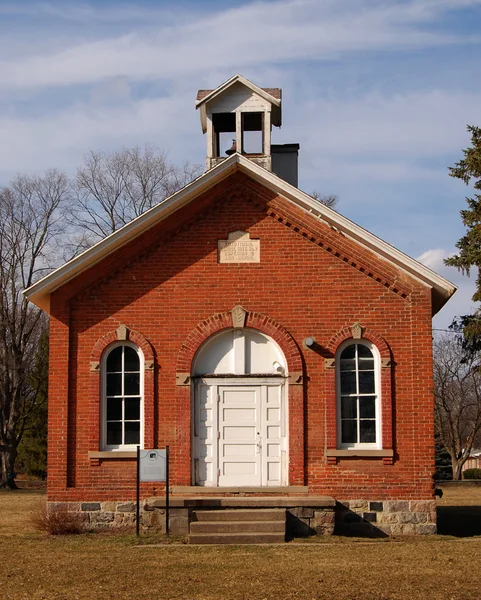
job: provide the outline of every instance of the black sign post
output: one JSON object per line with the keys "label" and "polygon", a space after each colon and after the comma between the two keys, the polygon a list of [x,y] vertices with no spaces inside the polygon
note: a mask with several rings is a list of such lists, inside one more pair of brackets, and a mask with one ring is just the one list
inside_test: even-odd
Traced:
{"label": "black sign post", "polygon": [[140,446],[137,446],[137,458],[136,481],[136,536],[139,537],[140,535]]}
{"label": "black sign post", "polygon": [[137,445],[136,494],[136,536],[140,537],[140,481],[147,481],[151,482],[158,481],[166,481],[166,537],[169,537],[169,505],[170,501],[169,494],[169,446],[166,446],[165,450],[160,449],[142,450]]}
{"label": "black sign post", "polygon": [[166,447],[166,537],[169,538],[169,527],[170,523],[169,514],[170,505],[169,490],[169,456],[170,450],[168,444]]}

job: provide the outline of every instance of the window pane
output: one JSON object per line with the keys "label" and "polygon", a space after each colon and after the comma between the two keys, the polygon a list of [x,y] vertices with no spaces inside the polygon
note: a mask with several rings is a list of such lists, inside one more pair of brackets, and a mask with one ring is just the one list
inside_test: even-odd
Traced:
{"label": "window pane", "polygon": [[359,358],[373,358],[373,355],[371,350],[366,346],[362,344],[358,344],[358,354]]}
{"label": "window pane", "polygon": [[112,350],[109,354],[107,358],[107,372],[120,372],[122,369],[122,361],[121,363],[122,355],[122,345]]}
{"label": "window pane", "polygon": [[125,422],[125,444],[140,444],[140,422]]}
{"label": "window pane", "polygon": [[125,400],[125,420],[140,420],[140,399],[136,398],[129,398]]}
{"label": "window pane", "polygon": [[350,419],[348,418],[355,419],[357,416],[357,397],[342,397],[341,400],[341,418],[344,419]]}
{"label": "window pane", "polygon": [[356,392],[356,372],[341,372],[340,376],[341,384],[341,395],[353,394],[357,393]]}
{"label": "window pane", "polygon": [[124,395],[140,395],[140,373],[135,374],[129,373],[124,376],[125,377],[124,382]]}
{"label": "window pane", "polygon": [[341,423],[341,429],[342,443],[357,443],[357,420],[343,420]]}
{"label": "window pane", "polygon": [[138,353],[132,348],[128,346],[124,346],[124,357],[125,363],[124,370],[130,372],[134,371],[138,372],[140,369],[140,361]]}
{"label": "window pane", "polygon": [[122,383],[122,374],[107,374],[107,396],[121,395],[122,391],[121,385]]}
{"label": "window pane", "polygon": [[122,445],[122,422],[107,422],[107,445]]}
{"label": "window pane", "polygon": [[122,399],[118,399],[108,398],[107,401],[107,421],[120,420],[122,419]]}
{"label": "window pane", "polygon": [[341,359],[340,362],[340,370],[343,371],[354,371],[356,368],[356,364],[355,359]]}
{"label": "window pane", "polygon": [[359,361],[358,366],[359,370],[363,371],[366,370],[374,370],[374,359],[370,358],[360,358]]}
{"label": "window pane", "polygon": [[359,374],[359,393],[374,393],[375,389],[374,384],[374,371],[360,371]]}
{"label": "window pane", "polygon": [[376,415],[375,414],[375,397],[362,397],[359,399],[360,403],[360,417],[361,419],[365,418],[374,419]]}
{"label": "window pane", "polygon": [[356,344],[351,344],[345,348],[341,354],[341,360],[348,359],[354,359],[355,357],[355,350]]}
{"label": "window pane", "polygon": [[375,420],[360,420],[360,443],[376,443]]}

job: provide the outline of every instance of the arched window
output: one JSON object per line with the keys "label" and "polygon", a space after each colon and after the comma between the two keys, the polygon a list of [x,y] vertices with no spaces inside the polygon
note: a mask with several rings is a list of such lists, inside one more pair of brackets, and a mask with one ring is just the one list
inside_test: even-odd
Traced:
{"label": "arched window", "polygon": [[109,347],[102,357],[101,369],[102,377],[102,446],[104,450],[133,449],[138,445],[142,446],[143,430],[142,424],[143,406],[143,356],[140,349],[134,343],[122,342]]}
{"label": "arched window", "polygon": [[373,344],[366,340],[358,341],[347,340],[339,348],[336,355],[338,412],[338,447],[343,448],[380,448],[381,444],[379,365],[378,351]]}

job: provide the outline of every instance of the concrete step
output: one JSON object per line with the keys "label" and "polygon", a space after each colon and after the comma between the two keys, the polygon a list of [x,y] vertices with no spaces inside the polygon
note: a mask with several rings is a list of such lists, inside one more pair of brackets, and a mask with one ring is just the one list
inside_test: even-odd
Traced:
{"label": "concrete step", "polygon": [[194,511],[193,516],[193,521],[206,521],[210,522],[217,521],[227,521],[231,522],[236,521],[247,521],[251,522],[256,521],[276,521],[285,522],[286,514],[285,509],[238,509],[234,510],[212,510]]}
{"label": "concrete step", "polygon": [[233,533],[285,533],[285,521],[276,520],[278,521],[203,521],[191,522],[190,529],[190,534],[196,534],[207,533],[211,534],[224,533],[228,534]]}
{"label": "concrete step", "polygon": [[221,533],[211,534],[203,533],[189,534],[189,544],[258,544],[281,543],[285,541],[285,537],[284,533],[235,533],[231,534],[225,533]]}

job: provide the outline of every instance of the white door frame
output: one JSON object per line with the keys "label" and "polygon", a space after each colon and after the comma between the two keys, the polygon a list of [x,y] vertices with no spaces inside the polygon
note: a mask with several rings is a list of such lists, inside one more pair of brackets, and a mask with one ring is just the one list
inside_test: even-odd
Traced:
{"label": "white door frame", "polygon": [[[191,416],[192,480],[194,485],[201,485],[219,487],[219,457],[220,439],[219,420],[220,400],[217,388],[234,387],[260,387],[262,419],[260,423],[259,440],[259,451],[261,455],[261,485],[267,487],[271,485],[288,486],[288,387],[287,378],[274,376],[255,376],[236,377],[210,376],[193,378],[191,406]],[[280,398],[280,439],[278,443],[272,443],[268,429],[269,425],[264,415],[268,410],[268,400],[267,396],[269,387],[279,388]],[[280,470],[280,482],[269,484],[269,463],[278,463]],[[207,409],[201,409],[199,397],[203,386],[205,390],[210,392],[210,398],[206,398]],[[201,460],[206,473],[205,483],[200,483],[200,464]],[[279,449],[280,456],[276,456],[276,444]],[[277,468],[277,464],[272,464],[273,472]],[[201,419],[201,410],[206,411]],[[202,419],[206,424],[202,424]]]}

